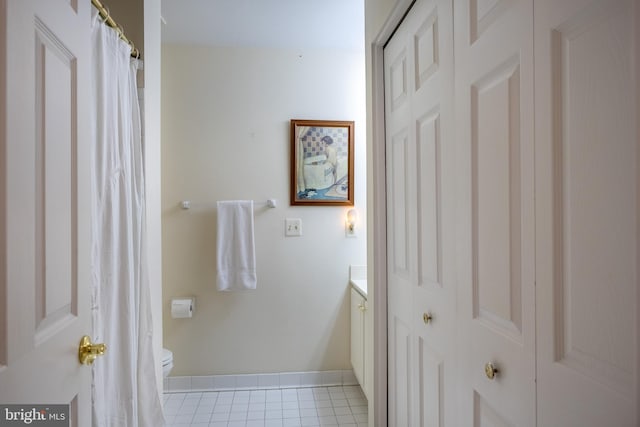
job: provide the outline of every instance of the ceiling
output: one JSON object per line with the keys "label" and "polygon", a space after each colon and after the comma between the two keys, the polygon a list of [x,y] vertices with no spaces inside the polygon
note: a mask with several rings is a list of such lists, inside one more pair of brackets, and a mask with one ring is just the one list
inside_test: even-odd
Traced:
{"label": "ceiling", "polygon": [[266,47],[281,48],[311,48],[353,50],[364,51],[364,0],[162,0],[162,16],[165,22],[162,27],[162,43],[209,45]]}

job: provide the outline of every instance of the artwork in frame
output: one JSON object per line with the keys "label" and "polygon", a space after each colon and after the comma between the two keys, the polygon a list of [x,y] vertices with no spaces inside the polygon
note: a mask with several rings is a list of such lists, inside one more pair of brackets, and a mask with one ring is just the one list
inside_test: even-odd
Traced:
{"label": "artwork in frame", "polygon": [[290,126],[291,152],[291,178],[290,199],[291,205],[354,206],[354,121],[298,120],[292,118]]}

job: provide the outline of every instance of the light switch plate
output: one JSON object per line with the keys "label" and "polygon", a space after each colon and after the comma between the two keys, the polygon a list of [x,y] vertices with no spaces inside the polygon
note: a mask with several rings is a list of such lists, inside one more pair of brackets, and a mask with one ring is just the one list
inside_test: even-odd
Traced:
{"label": "light switch plate", "polygon": [[299,218],[285,218],[285,236],[289,237],[296,236],[302,236],[302,220]]}

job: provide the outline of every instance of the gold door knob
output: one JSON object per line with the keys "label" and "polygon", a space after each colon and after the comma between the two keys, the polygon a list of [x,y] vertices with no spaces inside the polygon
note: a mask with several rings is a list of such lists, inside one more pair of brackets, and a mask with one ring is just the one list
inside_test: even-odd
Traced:
{"label": "gold door knob", "polygon": [[102,356],[106,351],[106,345],[102,343],[97,344],[93,344],[89,336],[86,335],[81,338],[78,355],[80,363],[86,365],[92,365],[95,360],[98,356]]}
{"label": "gold door knob", "polygon": [[496,366],[495,367],[492,363],[488,363],[486,364],[485,365],[485,374],[488,379],[492,380],[496,377],[499,372],[499,371]]}
{"label": "gold door knob", "polygon": [[425,324],[428,324],[432,322],[433,318],[433,317],[429,312],[425,312],[424,314],[423,312],[423,320]]}
{"label": "gold door knob", "polygon": [[364,312],[366,309],[366,307],[364,303],[362,303],[358,305],[358,309],[362,312]]}

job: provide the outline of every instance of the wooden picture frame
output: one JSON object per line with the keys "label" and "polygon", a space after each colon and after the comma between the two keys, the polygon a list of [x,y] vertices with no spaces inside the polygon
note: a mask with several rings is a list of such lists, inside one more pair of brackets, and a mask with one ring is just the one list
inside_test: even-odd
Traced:
{"label": "wooden picture frame", "polygon": [[291,160],[290,205],[323,206],[354,206],[354,121],[301,120],[292,118],[290,126]]}

